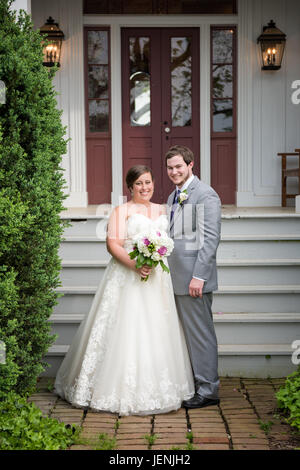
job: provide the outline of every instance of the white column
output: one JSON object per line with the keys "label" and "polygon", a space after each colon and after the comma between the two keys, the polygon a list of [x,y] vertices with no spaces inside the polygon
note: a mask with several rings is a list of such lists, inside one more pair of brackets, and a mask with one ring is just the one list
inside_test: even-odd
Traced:
{"label": "white column", "polygon": [[211,177],[211,157],[210,112],[210,96],[211,92],[210,88],[210,24],[202,24],[200,27],[200,158],[201,180],[210,185]]}
{"label": "white column", "polygon": [[31,0],[14,0],[14,2],[12,4],[11,8],[17,11],[18,13],[20,9],[26,10],[25,11],[30,14],[31,14]]}
{"label": "white column", "polygon": [[122,149],[122,96],[121,55],[121,29],[119,24],[111,24],[111,110],[112,134],[111,138],[112,154],[112,186],[111,203],[115,206],[122,204],[123,186],[123,172]]}
{"label": "white column", "polygon": [[238,125],[237,166],[238,170],[237,199],[237,206],[250,206],[254,204],[253,183],[253,148],[252,144],[253,134],[252,120],[253,112],[252,98],[253,92],[253,57],[255,45],[253,41],[253,27],[252,22],[253,14],[253,0],[239,0],[238,5],[239,26],[238,31]]}
{"label": "white column", "polygon": [[68,94],[69,100],[69,135],[70,139],[69,146],[70,170],[70,192],[68,197],[65,201],[66,207],[87,207],[88,201],[86,175],[86,155],[85,132],[84,84],[83,32],[83,23],[82,0],[64,0],[61,12],[62,16],[61,23],[68,24],[68,37],[66,37],[64,42],[67,48],[68,59],[64,56],[67,61],[68,85],[68,89],[63,88],[62,92]]}

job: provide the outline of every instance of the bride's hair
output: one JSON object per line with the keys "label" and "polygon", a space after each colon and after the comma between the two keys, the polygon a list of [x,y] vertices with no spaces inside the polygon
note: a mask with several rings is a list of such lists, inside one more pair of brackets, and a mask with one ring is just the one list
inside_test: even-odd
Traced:
{"label": "bride's hair", "polygon": [[144,165],[135,165],[128,170],[126,177],[126,182],[128,189],[132,188],[135,181],[142,175],[146,173],[150,173],[151,175],[152,181],[154,181],[153,173],[151,169],[148,167]]}

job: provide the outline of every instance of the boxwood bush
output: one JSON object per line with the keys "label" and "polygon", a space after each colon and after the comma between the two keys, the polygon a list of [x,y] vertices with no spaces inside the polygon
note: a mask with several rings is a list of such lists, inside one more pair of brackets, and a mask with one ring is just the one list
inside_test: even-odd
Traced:
{"label": "boxwood bush", "polygon": [[300,365],[297,370],[291,374],[287,376],[284,384],[279,390],[276,394],[278,405],[287,415],[286,419],[289,424],[299,431],[300,431]]}
{"label": "boxwood bush", "polygon": [[48,320],[58,299],[56,288],[60,285],[59,276],[61,265],[58,250],[65,225],[60,216],[63,206],[65,181],[61,167],[61,157],[66,151],[65,130],[61,122],[61,111],[57,110],[56,94],[52,82],[55,71],[42,65],[43,59],[40,33],[34,30],[30,17],[23,10],[18,17],[10,8],[12,1],[0,0],[0,78],[6,85],[6,102],[0,105],[0,292],[0,339],[6,345],[6,364],[0,364],[0,398],[10,390],[21,394],[33,390],[38,376],[45,368],[43,357],[54,340]]}
{"label": "boxwood bush", "polygon": [[66,426],[54,418],[44,417],[40,409],[33,403],[28,403],[25,397],[22,397],[12,392],[10,392],[5,399],[0,400],[0,450],[65,450],[76,441],[81,428],[74,426]]}

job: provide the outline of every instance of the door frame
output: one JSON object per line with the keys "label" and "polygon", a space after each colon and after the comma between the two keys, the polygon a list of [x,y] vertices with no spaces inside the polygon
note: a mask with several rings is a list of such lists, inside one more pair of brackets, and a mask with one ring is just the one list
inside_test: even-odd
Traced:
{"label": "door frame", "polygon": [[111,50],[111,120],[112,158],[112,185],[111,204],[115,206],[123,203],[123,182],[122,133],[122,85],[121,62],[121,27],[157,27],[161,28],[192,27],[197,27],[201,30],[199,36],[200,42],[199,46],[200,56],[200,130],[199,136],[200,142],[200,167],[201,179],[209,185],[211,168],[210,163],[210,145],[211,141],[210,132],[210,25],[223,25],[238,24],[238,15],[169,15],[136,15],[132,16],[122,15],[83,15],[83,26],[110,26]]}

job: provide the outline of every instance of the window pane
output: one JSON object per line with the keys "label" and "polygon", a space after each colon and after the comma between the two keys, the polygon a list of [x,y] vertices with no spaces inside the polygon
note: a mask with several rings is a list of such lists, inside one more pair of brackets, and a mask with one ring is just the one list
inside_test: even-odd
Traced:
{"label": "window pane", "polygon": [[214,29],[212,38],[213,42],[213,63],[233,63],[233,30],[229,29],[230,30],[222,30]]}
{"label": "window pane", "polygon": [[221,101],[214,100],[213,105],[213,132],[232,132],[233,128],[233,105],[232,100],[219,100]]}
{"label": "window pane", "polygon": [[90,132],[104,132],[109,130],[109,104],[108,100],[100,100],[102,101],[90,100],[89,103],[89,128]]}
{"label": "window pane", "polygon": [[96,64],[108,64],[108,31],[88,31],[88,62]]}
{"label": "window pane", "polygon": [[108,66],[89,66],[88,73],[88,98],[108,98]]}
{"label": "window pane", "polygon": [[231,65],[213,65],[213,96],[216,98],[232,98],[233,94],[233,89],[232,85],[233,81],[232,70],[233,70]]}
{"label": "window pane", "polygon": [[151,90],[149,57],[150,47],[150,37],[132,37],[129,39],[130,57],[130,118],[132,126],[149,126],[151,122],[151,111],[150,107],[151,103]]}
{"label": "window pane", "polygon": [[182,127],[191,125],[192,111],[192,68],[191,45],[191,38],[187,37],[173,37],[171,40],[171,90],[172,112],[172,126],[177,126]]}

